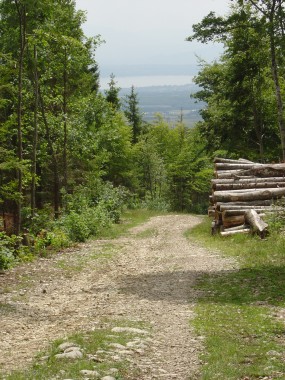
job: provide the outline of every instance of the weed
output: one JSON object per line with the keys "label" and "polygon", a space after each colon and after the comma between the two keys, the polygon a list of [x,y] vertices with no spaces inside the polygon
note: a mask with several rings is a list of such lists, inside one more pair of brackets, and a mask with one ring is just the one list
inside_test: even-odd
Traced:
{"label": "weed", "polygon": [[[124,326],[141,328],[146,326],[141,322],[130,322],[126,321],[115,324],[115,322],[109,323],[103,322],[93,331],[77,333],[71,336],[66,340],[56,340],[47,352],[43,352],[38,354],[31,368],[24,371],[16,371],[10,374],[2,376],[2,379],[9,380],[27,380],[64,379],[71,378],[82,379],[87,378],[81,372],[82,370],[97,371],[102,376],[110,373],[111,369],[116,369],[116,379],[138,378],[139,374],[137,369],[133,368],[123,355],[118,355],[112,350],[112,346],[117,345],[121,345],[125,346],[130,341],[137,338],[135,333],[126,331],[115,333],[111,330],[113,326]],[[61,352],[59,346],[66,341],[70,342],[79,347],[84,356],[75,360],[65,359],[59,359],[55,356]]]}

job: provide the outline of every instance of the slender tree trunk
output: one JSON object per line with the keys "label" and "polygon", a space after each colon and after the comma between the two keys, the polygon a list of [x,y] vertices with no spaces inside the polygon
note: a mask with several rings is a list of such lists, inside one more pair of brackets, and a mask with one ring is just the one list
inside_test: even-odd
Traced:
{"label": "slender tree trunk", "polygon": [[38,83],[37,60],[37,48],[35,44],[34,49],[34,132],[33,141],[32,164],[32,172],[31,195],[31,216],[33,217],[35,216],[36,204],[36,183],[37,161],[37,155],[38,133],[38,108],[39,102]]}
{"label": "slender tree trunk", "polygon": [[270,42],[271,58],[272,74],[274,82],[275,88],[275,93],[277,104],[277,112],[279,129],[280,133],[282,153],[282,157],[284,162],[285,162],[285,125],[283,113],[283,102],[282,97],[279,80],[279,75],[277,66],[276,55],[276,48],[274,38],[273,21],[271,21],[272,24],[270,34]]}
{"label": "slender tree trunk", "polygon": [[[17,155],[20,165],[23,159],[23,153],[22,130],[22,118],[23,96],[23,79],[24,61],[24,57],[26,45],[26,9],[24,5],[19,4],[19,0],[15,0],[15,4],[17,9],[19,20],[19,30],[20,48],[18,66],[18,93],[17,116]],[[21,231],[21,218],[22,204],[23,182],[23,177],[22,170],[20,167],[17,171],[18,189],[19,199],[18,197],[15,224],[15,232],[18,236]]]}
{"label": "slender tree trunk", "polygon": [[48,144],[51,154],[53,167],[54,179],[54,187],[53,191],[54,207],[54,215],[56,219],[59,217],[60,213],[60,188],[59,169],[59,165],[57,160],[56,153],[54,150],[50,134],[50,130],[48,122],[46,117],[43,98],[41,94],[40,87],[39,88],[39,98],[41,106],[41,112],[46,131],[47,138]]}
{"label": "slender tree trunk", "polygon": [[63,185],[66,192],[67,192],[68,175],[67,160],[67,51],[65,47],[65,51],[64,53],[65,57],[64,61],[65,61],[64,67],[63,80],[64,87],[63,94],[63,107],[64,127],[64,137],[63,156],[63,166],[64,176],[63,181],[64,181]]}

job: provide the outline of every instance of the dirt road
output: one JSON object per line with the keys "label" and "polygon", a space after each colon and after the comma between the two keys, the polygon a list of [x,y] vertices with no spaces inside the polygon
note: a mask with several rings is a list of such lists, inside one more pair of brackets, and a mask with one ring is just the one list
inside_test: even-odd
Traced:
{"label": "dirt road", "polygon": [[195,334],[189,322],[193,317],[195,301],[198,295],[193,287],[197,278],[201,273],[218,271],[232,267],[231,263],[214,252],[210,252],[199,245],[188,241],[183,234],[186,230],[199,223],[200,218],[188,215],[156,216],[146,223],[131,230],[127,236],[111,241],[93,241],[74,250],[19,267],[0,277],[0,315],[1,319],[0,368],[4,371],[27,366],[32,360],[35,354],[52,340],[66,336],[74,331],[91,329],[104,318],[144,321],[151,326],[152,335],[151,346],[145,355],[141,355],[136,364],[142,371],[142,379],[175,379],[182,380],[199,378],[199,355],[203,347],[203,339]]}

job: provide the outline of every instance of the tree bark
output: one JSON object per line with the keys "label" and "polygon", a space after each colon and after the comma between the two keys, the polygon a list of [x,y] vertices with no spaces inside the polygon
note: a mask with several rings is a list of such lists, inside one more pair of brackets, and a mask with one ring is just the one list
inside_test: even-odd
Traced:
{"label": "tree bark", "polygon": [[[24,61],[24,57],[26,46],[26,9],[25,5],[20,4],[18,0],[15,0],[15,3],[19,19],[19,31],[20,49],[18,64],[18,93],[17,116],[17,155],[20,165],[23,159],[23,153],[22,130],[22,118],[23,96],[23,79]],[[18,191],[19,197],[17,201],[17,208],[15,222],[15,234],[19,235],[21,231],[21,226],[22,222],[21,218],[22,206],[23,180],[23,175],[22,170],[20,167],[17,171],[18,187]]]}
{"label": "tree bark", "polygon": [[243,225],[245,222],[245,215],[241,215],[227,216],[223,213],[222,214],[222,223],[225,229],[226,228],[227,228],[235,226]]}
{"label": "tree bark", "polygon": [[215,157],[214,159],[214,163],[231,163],[235,164],[246,163],[254,164],[254,162],[241,158],[238,159],[238,160],[222,158],[218,157]]}
{"label": "tree bark", "polygon": [[262,233],[268,228],[268,224],[264,222],[255,210],[248,210],[245,215],[245,219],[248,224],[252,227],[253,231],[257,231],[261,233]]}
{"label": "tree bark", "polygon": [[247,234],[251,232],[250,228],[243,228],[239,229],[230,231],[222,231],[220,234],[225,237],[226,236],[230,236],[238,234]]}
{"label": "tree bark", "polygon": [[270,188],[266,189],[262,189],[253,191],[235,192],[227,191],[214,192],[213,199],[214,203],[219,202],[223,202],[248,201],[278,199],[285,195],[285,188]]}
{"label": "tree bark", "polygon": [[273,188],[280,188],[285,187],[285,178],[284,181],[268,182],[255,182],[253,178],[252,182],[244,183],[237,182],[229,184],[222,183],[220,184],[213,184],[212,188],[216,191],[239,190],[252,189]]}
{"label": "tree bark", "polygon": [[31,198],[31,216],[34,217],[36,208],[36,182],[37,162],[37,156],[38,134],[38,110],[39,102],[38,83],[38,79],[37,56],[37,48],[34,44],[34,128],[33,141],[32,164],[32,169]]}

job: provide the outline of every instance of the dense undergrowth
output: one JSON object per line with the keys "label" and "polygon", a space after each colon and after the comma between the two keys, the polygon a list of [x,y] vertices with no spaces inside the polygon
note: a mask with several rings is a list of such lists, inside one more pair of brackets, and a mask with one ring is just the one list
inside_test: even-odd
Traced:
{"label": "dense undergrowth", "polygon": [[[152,204],[138,202],[134,200],[128,190],[123,187],[114,187],[111,183],[94,180],[92,184],[88,187],[78,186],[75,192],[71,195],[64,195],[64,205],[61,216],[57,219],[54,219],[52,210],[48,205],[42,210],[41,210],[32,218],[28,216],[24,218],[25,224],[25,233],[20,236],[13,235],[9,236],[4,232],[0,232],[0,269],[6,269],[20,262],[33,260],[35,257],[48,255],[70,246],[79,242],[85,242],[88,238],[106,236],[111,237],[118,232],[123,230],[125,226],[122,222],[128,215],[132,214],[132,218],[140,222],[153,213],[150,209],[154,209],[154,213],[164,210],[165,205],[157,203],[156,207]],[[129,222],[125,225],[130,226]]]}
{"label": "dense undergrowth", "polygon": [[210,248],[221,251],[225,256],[235,258],[238,263],[238,269],[222,270],[217,273],[201,275],[197,288],[201,294],[196,309],[196,317],[194,322],[197,332],[204,337],[205,352],[202,358],[203,366],[201,379],[235,380],[240,379],[285,379],[285,364],[284,360],[285,336],[284,312],[285,302],[284,286],[285,268],[285,236],[280,227],[280,220],[271,222],[269,236],[263,240],[255,236],[247,236],[243,235],[224,238],[218,235],[211,237],[209,220],[205,220],[202,224],[193,229],[189,234],[189,238],[199,239]]}

